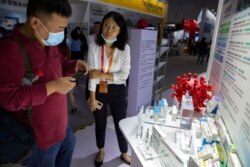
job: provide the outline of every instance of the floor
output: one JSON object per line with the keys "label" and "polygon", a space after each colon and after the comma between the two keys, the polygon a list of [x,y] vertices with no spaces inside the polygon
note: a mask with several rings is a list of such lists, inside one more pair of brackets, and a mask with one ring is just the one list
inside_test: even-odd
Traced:
{"label": "floor", "polygon": [[[74,152],[71,167],[94,167],[94,161],[97,149],[95,146],[95,142],[94,125],[87,127],[83,130],[76,131],[75,136],[76,134],[77,142]],[[102,166],[105,167],[127,167],[130,166],[126,164],[121,161],[119,157],[120,155],[118,145],[115,134],[113,121],[111,117],[108,117],[108,123],[106,133],[105,154],[104,162]],[[129,148],[129,152],[130,154],[130,150]]]}
{"label": "floor", "polygon": [[198,55],[190,55],[185,53],[179,56],[175,56],[169,55],[167,62],[165,80],[166,90],[170,88],[171,84],[176,84],[176,77],[179,75],[185,74],[189,72],[194,73],[200,74],[206,72],[207,68],[207,60],[205,57],[202,64],[197,64],[196,61],[198,57]]}
{"label": "floor", "polygon": [[[94,123],[93,125],[88,126],[83,129],[77,130],[75,131],[76,141],[77,141],[73,155],[71,166],[72,167],[95,167],[94,162],[95,157],[96,155],[97,149],[95,146],[95,144]],[[102,166],[103,167],[128,167],[130,166],[124,163],[119,158],[120,154],[117,141],[116,138],[113,121],[111,117],[108,117],[106,133],[105,154],[104,162]],[[0,167],[24,167],[24,166],[17,164],[8,164],[4,165],[0,165]],[[129,147],[128,153],[130,154],[130,149]],[[79,118],[78,121],[80,120]]]}
{"label": "floor", "polygon": [[[85,98],[85,84],[86,78],[82,77],[78,82],[78,84],[73,91],[74,96],[76,97],[76,102],[78,105],[79,109],[73,116],[70,112],[71,108],[69,104],[69,120],[75,132],[77,143],[74,152],[71,167],[94,167],[94,160],[97,150],[95,145],[94,122],[93,115],[89,110]],[[207,67],[206,61],[201,65],[196,63],[197,56],[192,56],[185,54],[177,56],[173,56],[169,55],[167,65],[165,82],[166,88],[160,95],[162,97],[167,96],[167,100],[171,98],[171,91],[170,87],[175,81],[176,76],[189,72],[196,73],[200,74],[205,72]],[[103,167],[126,167],[128,166],[119,159],[120,154],[119,151],[113,124],[112,118],[108,116],[108,124],[106,133],[105,156]],[[0,165],[0,167],[21,167],[17,164],[8,164],[6,165]]]}

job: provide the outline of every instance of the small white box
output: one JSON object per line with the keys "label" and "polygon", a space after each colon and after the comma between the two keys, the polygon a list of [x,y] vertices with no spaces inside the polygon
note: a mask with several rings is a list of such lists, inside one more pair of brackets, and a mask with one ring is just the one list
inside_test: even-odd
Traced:
{"label": "small white box", "polygon": [[196,138],[200,138],[201,136],[201,128],[200,123],[201,122],[197,121],[195,123],[195,132]]}
{"label": "small white box", "polygon": [[190,129],[191,127],[192,122],[194,113],[193,101],[191,96],[187,95],[183,95],[182,98],[180,113],[181,117],[181,127],[183,128]]}
{"label": "small white box", "polygon": [[202,151],[201,149],[197,154],[199,159],[206,160],[212,158],[213,154],[212,156],[212,149],[211,145],[205,145],[202,147]]}
{"label": "small white box", "polygon": [[201,128],[203,136],[204,137],[208,140],[206,141],[210,141],[214,138],[212,138],[212,134],[210,129],[208,123],[204,121],[201,121]]}
{"label": "small white box", "polygon": [[218,132],[217,128],[215,124],[215,121],[211,118],[207,118],[208,120],[208,124],[212,134],[212,135],[215,140],[218,136]]}

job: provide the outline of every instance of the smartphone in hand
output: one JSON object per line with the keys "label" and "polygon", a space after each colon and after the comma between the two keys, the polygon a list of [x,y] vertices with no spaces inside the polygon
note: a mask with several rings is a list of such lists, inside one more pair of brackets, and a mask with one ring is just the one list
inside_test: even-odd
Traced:
{"label": "smartphone in hand", "polygon": [[[95,107],[99,110],[101,110],[101,109],[103,105],[103,103],[97,100],[96,99],[97,103],[97,107]],[[89,99],[88,100],[89,102]]]}
{"label": "smartphone in hand", "polygon": [[84,75],[86,71],[84,70],[80,70],[78,71],[72,76],[77,80],[81,79],[79,78],[83,76],[84,76]]}
{"label": "smartphone in hand", "polygon": [[96,100],[97,102],[97,109],[100,110],[101,110],[101,109],[103,105],[103,103],[101,103],[101,102]]}

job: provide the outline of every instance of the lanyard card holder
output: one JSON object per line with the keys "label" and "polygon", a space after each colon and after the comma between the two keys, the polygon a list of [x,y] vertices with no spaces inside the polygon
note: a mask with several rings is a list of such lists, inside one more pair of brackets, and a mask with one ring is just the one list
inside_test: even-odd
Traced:
{"label": "lanyard card holder", "polygon": [[104,94],[108,93],[108,82],[105,80],[101,80],[99,84],[99,93],[104,93]]}

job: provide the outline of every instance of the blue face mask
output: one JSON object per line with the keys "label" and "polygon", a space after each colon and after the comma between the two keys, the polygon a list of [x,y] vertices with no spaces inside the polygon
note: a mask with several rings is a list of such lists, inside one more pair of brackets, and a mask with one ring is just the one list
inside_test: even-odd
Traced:
{"label": "blue face mask", "polygon": [[63,41],[64,37],[64,31],[56,33],[53,33],[49,32],[48,39],[46,40],[42,39],[42,41],[45,45],[46,46],[55,46],[59,44]]}
{"label": "blue face mask", "polygon": [[109,39],[105,38],[103,34],[101,34],[102,37],[106,43],[115,43],[113,42],[117,41],[117,37],[116,37]]}
{"label": "blue face mask", "polygon": [[46,46],[55,46],[59,44],[63,41],[64,37],[64,31],[59,32],[55,33],[49,32],[48,31],[45,26],[44,26],[42,22],[41,22],[44,28],[48,33],[48,39],[46,39],[46,40],[41,37],[42,39],[43,44]]}

